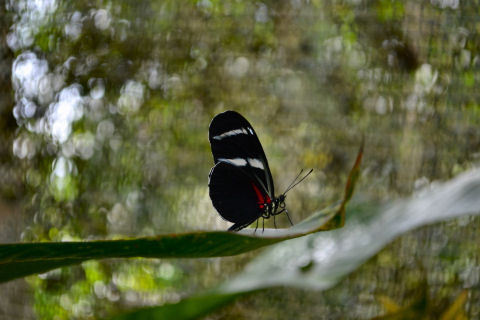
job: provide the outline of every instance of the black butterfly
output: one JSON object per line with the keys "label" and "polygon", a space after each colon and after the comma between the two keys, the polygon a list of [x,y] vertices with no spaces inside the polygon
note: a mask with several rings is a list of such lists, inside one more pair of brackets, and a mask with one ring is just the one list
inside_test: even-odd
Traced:
{"label": "black butterfly", "polygon": [[284,193],[277,197],[275,196],[273,180],[266,157],[260,142],[254,130],[248,121],[241,115],[234,111],[226,111],[215,116],[212,121],[209,128],[209,139],[215,164],[209,175],[209,194],[214,207],[224,219],[234,223],[228,230],[233,231],[239,231],[257,220],[257,228],[259,218],[267,219],[273,216],[276,228],[275,216],[285,212],[291,224],[293,225],[285,205],[286,193],[310,174],[312,170],[295,184],[303,169],[297,176]]}

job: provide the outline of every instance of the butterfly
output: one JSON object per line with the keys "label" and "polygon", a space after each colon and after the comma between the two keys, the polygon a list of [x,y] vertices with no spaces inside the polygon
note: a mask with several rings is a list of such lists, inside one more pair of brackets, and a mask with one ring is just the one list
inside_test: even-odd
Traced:
{"label": "butterfly", "polygon": [[223,219],[233,223],[228,231],[238,231],[257,221],[257,227],[259,218],[267,219],[274,216],[274,224],[276,228],[275,216],[285,212],[292,226],[293,224],[285,205],[286,193],[309,175],[313,170],[306,174],[303,178],[296,182],[302,171],[297,176],[284,193],[275,197],[273,178],[262,146],[251,124],[241,115],[234,111],[226,111],[215,116],[209,125],[209,139],[215,165],[209,173],[209,195],[215,208]]}

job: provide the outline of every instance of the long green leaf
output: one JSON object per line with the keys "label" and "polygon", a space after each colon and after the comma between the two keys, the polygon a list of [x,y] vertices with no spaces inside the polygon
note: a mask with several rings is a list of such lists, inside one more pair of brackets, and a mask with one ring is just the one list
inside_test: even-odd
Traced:
{"label": "long green leaf", "polygon": [[[287,286],[324,290],[333,286],[400,234],[426,224],[471,214],[480,214],[480,168],[463,174],[450,181],[422,191],[407,199],[399,200],[387,205],[367,205],[348,210],[348,216],[353,218],[348,220],[344,228],[327,232],[314,234],[284,242],[270,248],[250,263],[243,272],[211,291],[203,295],[187,298],[175,304],[168,304],[158,307],[141,309],[131,313],[119,315],[114,319],[170,319],[170,315],[179,313],[177,320],[195,319],[219,307],[241,295],[272,287]],[[188,308],[188,315],[182,312],[183,308]]]}
{"label": "long green leaf", "polygon": [[[170,234],[125,240],[43,243],[26,243],[4,244],[0,245],[0,282],[8,281],[16,278],[47,271],[56,268],[80,263],[87,260],[96,259],[141,257],[152,258],[195,258],[228,256],[240,254],[286,240],[337,227],[336,223],[329,223],[332,219],[344,221],[345,207],[354,188],[358,175],[363,150],[363,146],[359,152],[357,159],[348,179],[344,197],[340,203],[323,210],[313,215],[305,221],[289,229],[265,229],[264,233],[250,229],[245,229],[238,233],[226,232],[195,232],[176,234]],[[328,222],[330,227],[325,227]]]}

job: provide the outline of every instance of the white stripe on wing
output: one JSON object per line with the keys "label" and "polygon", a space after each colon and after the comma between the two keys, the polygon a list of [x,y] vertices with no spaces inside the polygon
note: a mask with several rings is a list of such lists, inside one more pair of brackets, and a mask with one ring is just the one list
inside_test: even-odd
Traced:
{"label": "white stripe on wing", "polygon": [[252,167],[264,170],[265,169],[262,161],[258,159],[254,158],[249,158],[246,160],[243,158],[235,158],[231,159],[223,158],[218,158],[218,162],[223,162],[231,164],[235,166],[245,166],[248,164],[247,163]]}
{"label": "white stripe on wing", "polygon": [[264,170],[265,169],[262,161],[258,159],[252,158],[248,158],[248,162],[251,167],[253,167]]}
{"label": "white stripe on wing", "polygon": [[[238,128],[240,129],[236,129],[225,132],[219,135],[213,136],[213,139],[217,140],[221,140],[224,138],[241,134],[249,134],[249,132],[244,128]],[[252,132],[250,128],[248,128],[250,132]]]}
{"label": "white stripe on wing", "polygon": [[224,158],[218,158],[219,163],[220,162],[223,162],[231,164],[235,166],[246,166],[247,162],[245,159],[241,158],[228,159]]}

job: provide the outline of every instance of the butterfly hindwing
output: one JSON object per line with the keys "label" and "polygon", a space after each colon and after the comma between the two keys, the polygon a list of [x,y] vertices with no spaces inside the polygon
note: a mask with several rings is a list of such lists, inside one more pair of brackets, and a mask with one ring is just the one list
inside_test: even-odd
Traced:
{"label": "butterfly hindwing", "polygon": [[253,222],[261,216],[264,209],[263,202],[271,200],[267,195],[261,192],[259,187],[246,172],[233,165],[226,162],[219,162],[211,169],[209,180],[209,194],[215,208],[224,219],[235,224],[228,230],[238,230],[247,226]]}

